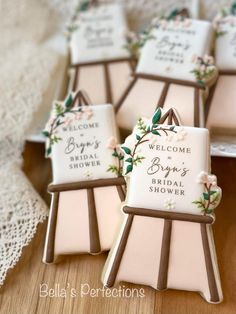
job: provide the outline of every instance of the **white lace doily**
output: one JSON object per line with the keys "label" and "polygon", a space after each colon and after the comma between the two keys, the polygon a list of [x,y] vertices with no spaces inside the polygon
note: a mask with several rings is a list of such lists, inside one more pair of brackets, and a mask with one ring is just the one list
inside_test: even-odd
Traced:
{"label": "white lace doily", "polygon": [[[43,46],[43,42],[57,29],[63,29],[65,23],[69,21],[77,4],[77,0],[0,0],[0,27],[1,31],[0,52],[0,117],[1,121],[0,128],[0,254],[0,285],[4,280],[8,269],[12,268],[21,256],[22,248],[29,243],[35,233],[38,222],[42,221],[47,216],[47,208],[21,170],[21,156],[28,129],[34,113],[39,108],[43,94],[46,90],[50,81],[50,77],[57,62],[57,54]],[[127,11],[129,22],[133,29],[138,29],[143,25],[149,22],[152,17],[158,13],[163,13],[167,10],[176,8],[176,5],[188,7],[191,1],[183,0],[115,0],[123,3]],[[230,1],[223,1],[206,0],[202,2],[203,15],[209,19],[213,17],[220,6]]]}

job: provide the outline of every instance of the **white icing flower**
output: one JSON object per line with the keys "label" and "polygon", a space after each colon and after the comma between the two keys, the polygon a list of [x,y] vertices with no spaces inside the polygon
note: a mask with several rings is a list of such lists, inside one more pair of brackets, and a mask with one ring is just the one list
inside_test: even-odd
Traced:
{"label": "white icing flower", "polygon": [[217,177],[214,175],[208,175],[208,183],[212,185],[213,186],[217,186]]}
{"label": "white icing flower", "polygon": [[107,148],[111,149],[115,149],[116,148],[118,143],[116,138],[113,136],[112,136],[108,139],[107,144]]}
{"label": "white icing flower", "polygon": [[197,178],[197,183],[204,184],[208,182],[208,173],[204,171],[201,171]]}
{"label": "white icing flower", "polygon": [[212,175],[208,175],[208,173],[203,171],[198,175],[197,182],[201,184],[208,184],[213,186],[217,186],[217,178],[216,176],[211,174]]}
{"label": "white icing flower", "polygon": [[88,170],[84,172],[84,177],[91,179],[93,176],[93,174]]}
{"label": "white icing flower", "polygon": [[175,135],[176,141],[183,141],[185,138],[187,134],[187,133],[184,128],[183,128],[179,129],[179,130]]}
{"label": "white icing flower", "polygon": [[171,199],[169,198],[165,200],[164,205],[167,210],[170,210],[175,209],[175,202]]}

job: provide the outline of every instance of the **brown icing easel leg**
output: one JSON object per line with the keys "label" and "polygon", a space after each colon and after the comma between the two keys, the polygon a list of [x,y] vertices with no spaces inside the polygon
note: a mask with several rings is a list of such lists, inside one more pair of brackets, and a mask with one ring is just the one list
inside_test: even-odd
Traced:
{"label": "brown icing easel leg", "polygon": [[108,64],[106,63],[104,63],[104,71],[105,79],[106,95],[106,99],[107,103],[112,104],[113,104],[112,96],[111,85],[110,77],[109,73]]}
{"label": "brown icing easel leg", "polygon": [[210,293],[210,301],[216,303],[220,301],[220,300],[216,283],[212,261],[210,250],[208,237],[207,232],[207,227],[205,223],[201,223],[201,231],[202,241],[204,253],[206,268],[208,280],[209,287]]}
{"label": "brown icing easel leg", "polygon": [[171,240],[172,220],[165,219],[164,221],[164,225],[162,243],[160,261],[159,272],[158,276],[157,289],[159,290],[163,290],[167,289],[167,288],[168,268],[169,264],[170,242]]}
{"label": "brown icing easel leg", "polygon": [[163,108],[164,104],[168,91],[170,83],[169,82],[165,82],[164,85],[161,95],[158,101],[157,107],[158,109],[158,107]]}
{"label": "brown icing easel leg", "polygon": [[90,244],[90,253],[95,254],[101,252],[101,248],[99,236],[98,224],[96,210],[94,195],[93,189],[91,188],[87,189],[88,206],[89,220],[89,224]]}
{"label": "brown icing easel leg", "polygon": [[54,252],[55,238],[56,228],[57,218],[59,199],[59,192],[55,192],[53,195],[53,201],[52,206],[50,211],[50,215],[47,229],[48,229],[45,247],[45,253],[46,251],[44,263],[53,263],[54,261]]}
{"label": "brown icing easel leg", "polygon": [[117,191],[119,195],[121,201],[124,201],[125,199],[125,193],[121,185],[117,185],[117,187],[116,185]]}
{"label": "brown icing easel leg", "polygon": [[213,87],[210,88],[209,94],[207,98],[207,100],[205,106],[205,122],[206,124],[207,120],[210,108],[213,98],[215,92],[219,77],[218,77]]}
{"label": "brown icing easel leg", "polygon": [[199,90],[196,86],[194,89],[194,127],[198,127],[200,126],[199,115]]}
{"label": "brown icing easel leg", "polygon": [[123,231],[121,239],[116,253],[108,279],[106,285],[107,287],[111,287],[114,285],[117,275],[119,268],[127,242],[132,224],[134,215],[133,214],[129,214],[127,219],[125,227]]}
{"label": "brown icing easel leg", "polygon": [[117,103],[116,107],[115,108],[116,113],[117,113],[121,106],[124,101],[135,84],[137,80],[137,77],[135,77],[128,86],[120,99]]}
{"label": "brown icing easel leg", "polygon": [[77,89],[77,88],[79,77],[78,78],[79,74],[79,67],[78,65],[75,69],[75,74],[74,81],[72,89],[74,91],[78,90]]}

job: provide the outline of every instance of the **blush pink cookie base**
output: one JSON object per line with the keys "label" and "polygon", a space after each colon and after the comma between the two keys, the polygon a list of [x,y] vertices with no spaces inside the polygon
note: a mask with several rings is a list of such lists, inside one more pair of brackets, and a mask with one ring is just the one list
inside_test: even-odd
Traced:
{"label": "blush pink cookie base", "polygon": [[[120,128],[127,130],[132,130],[139,117],[151,117],[155,111],[163,89],[164,87],[164,83],[159,81],[144,79],[139,78],[122,104],[117,113],[117,121]],[[181,125],[190,126],[194,126],[194,88],[175,84],[170,84],[163,108],[165,111],[171,108],[175,108],[180,118]],[[200,93],[199,94],[199,105],[200,125],[203,126],[204,117],[203,110],[203,106]]]}
{"label": "blush pink cookie base", "polygon": [[[100,65],[93,65],[83,66],[79,67],[77,82],[76,90],[82,89],[86,91],[90,97],[93,104],[102,104],[107,103],[106,94],[106,86],[105,77],[104,66],[99,64]],[[117,102],[126,88],[130,80],[130,76],[132,71],[129,62],[124,61],[122,62],[116,62],[108,64],[108,69],[110,78],[112,99],[114,104]],[[72,75],[72,80],[75,80],[74,75]],[[71,87],[74,84],[70,84]]]}
{"label": "blush pink cookie base", "polygon": [[[61,192],[59,198],[59,202],[57,220],[55,239],[55,247],[54,252],[55,256],[69,254],[90,253],[89,223],[87,197],[87,190],[78,190],[76,191]],[[121,202],[116,187],[110,187],[94,188],[94,195],[95,199],[99,233],[101,247],[101,251],[106,251],[110,249],[115,235],[120,223],[121,218],[121,214],[119,210]]]}
{"label": "blush pink cookie base", "polygon": [[220,75],[218,79],[213,98],[211,103],[207,120],[207,128],[210,130],[211,134],[228,135],[236,135],[236,75]]}
{"label": "blush pink cookie base", "polygon": [[[210,301],[210,293],[207,279],[207,275],[204,255],[201,237],[200,224],[188,222],[173,221],[172,228],[168,274],[167,288],[199,292],[209,303]],[[157,289],[157,285],[162,238],[164,223],[163,219],[135,216],[133,220],[132,226],[116,278],[116,282],[122,281],[147,285]],[[124,223],[119,235],[109,255],[103,272],[102,279],[103,284],[106,285],[122,234],[128,216],[126,215],[124,219]],[[223,300],[217,264],[213,239],[211,233],[211,225],[207,230],[210,245],[214,271],[216,278],[219,295],[220,299]]]}

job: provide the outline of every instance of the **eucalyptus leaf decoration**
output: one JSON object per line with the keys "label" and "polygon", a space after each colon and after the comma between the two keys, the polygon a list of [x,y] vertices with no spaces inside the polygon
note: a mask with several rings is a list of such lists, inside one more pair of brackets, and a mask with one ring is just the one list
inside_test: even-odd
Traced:
{"label": "eucalyptus leaf decoration", "polygon": [[138,147],[144,143],[150,141],[148,140],[151,140],[146,137],[150,134],[152,134],[156,136],[162,136],[163,132],[167,137],[169,133],[177,133],[175,130],[175,126],[165,127],[157,123],[161,120],[162,112],[160,108],[158,108],[156,112],[154,114],[152,118],[151,123],[150,125],[147,125],[142,118],[139,119],[137,123],[137,127],[138,131],[135,135],[135,137],[136,141],[133,149],[130,149],[130,148],[126,146],[122,146],[121,148],[125,153],[125,157],[126,169],[125,175],[126,175],[131,172],[132,172],[134,166],[138,166],[142,161],[146,157],[138,155],[137,152]]}
{"label": "eucalyptus leaf decoration", "polygon": [[[51,154],[52,150],[52,146],[62,140],[63,139],[56,135],[57,131],[57,128],[63,124],[68,124],[73,121],[73,118],[76,118],[78,114],[83,114],[85,109],[82,108],[82,106],[74,106],[73,103],[73,95],[69,94],[64,103],[60,102],[55,102],[53,108],[55,115],[51,118],[47,124],[45,129],[42,133],[46,138],[47,139],[46,144],[46,157],[47,157]],[[69,113],[70,114],[74,115],[71,119],[67,117]],[[85,111],[85,113],[90,115],[88,118],[91,116],[91,113],[86,113]]]}
{"label": "eucalyptus leaf decoration", "polygon": [[204,184],[204,188],[205,190],[202,194],[202,195],[199,199],[192,202],[193,204],[197,205],[198,208],[202,210],[200,211],[205,215],[214,213],[214,209],[218,204],[220,200],[221,196],[221,191],[218,187],[216,190],[217,183],[216,182],[216,177],[213,175],[206,175],[208,174],[203,172],[203,173],[199,175],[203,178],[201,178],[199,183]]}

